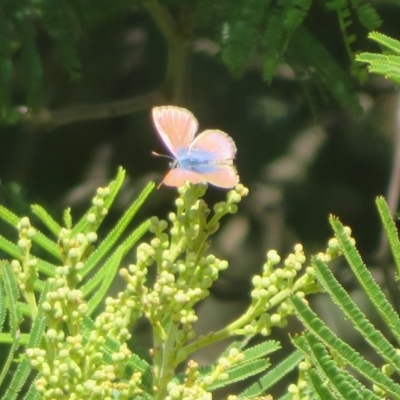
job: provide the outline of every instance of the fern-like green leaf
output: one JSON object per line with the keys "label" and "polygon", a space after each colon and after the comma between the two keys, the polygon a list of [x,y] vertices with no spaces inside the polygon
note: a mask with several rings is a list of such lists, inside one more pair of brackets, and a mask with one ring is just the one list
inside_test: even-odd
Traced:
{"label": "fern-like green leaf", "polygon": [[[337,13],[340,23],[341,27],[345,29],[351,25],[351,16],[350,6],[352,7],[362,25],[369,30],[375,29],[381,25],[382,21],[380,17],[374,8],[369,3],[364,0],[331,0],[327,2],[327,8],[333,10]],[[350,37],[348,35],[348,40]]]}
{"label": "fern-like green leaf", "polygon": [[54,277],[56,265],[40,259],[38,259],[38,261],[37,265],[40,272],[44,274],[48,277]]}
{"label": "fern-like green leaf", "polygon": [[[362,74],[359,69],[359,65],[356,63],[354,63],[354,54],[352,50],[352,45],[356,39],[356,35],[348,33],[349,27],[352,23],[352,17],[350,9],[350,5],[348,0],[331,0],[327,2],[327,8],[332,10],[336,12],[338,19],[340,29],[344,38],[344,43],[349,59],[352,64],[351,69],[353,73],[361,78],[363,78]],[[357,4],[364,0],[355,0],[354,7],[357,7],[357,11],[361,12],[361,8],[362,4]],[[364,16],[364,12],[360,14]]]}
{"label": "fern-like green leaf", "polygon": [[[27,357],[23,357],[22,362],[18,365],[17,370],[13,373],[13,377],[6,392],[2,398],[2,400],[13,400],[21,398],[21,391],[25,385],[31,371]],[[47,283],[44,289],[39,302],[38,313],[34,321],[26,344],[28,348],[34,348],[38,346],[41,340],[46,325],[44,311],[42,305],[46,298],[49,287],[49,283]],[[31,399],[35,392],[33,389],[28,392]],[[13,308],[18,309],[15,305],[18,303],[12,299]],[[13,348],[15,343],[21,344],[20,338],[18,341],[14,339]],[[11,269],[9,273],[12,274]]]}
{"label": "fern-like green leaf", "polygon": [[17,226],[20,220],[20,218],[16,215],[6,208],[4,206],[0,205],[0,218],[12,226],[15,227]]}
{"label": "fern-like green leaf", "polygon": [[290,39],[295,31],[303,21],[307,14],[312,3],[312,0],[279,0],[269,16],[267,28],[264,35],[263,41],[265,49],[263,60],[263,78],[268,81],[272,79],[278,66],[282,61],[283,54],[286,50]]}
{"label": "fern-like green leaf", "polygon": [[367,398],[373,398],[378,399],[374,394],[354,378],[348,371],[343,368],[339,368],[337,364],[332,358],[325,348],[312,334],[307,333],[294,342],[298,347],[313,360],[313,365],[316,366],[316,371],[320,374],[322,379],[325,381],[325,385],[329,387],[331,391],[338,395],[336,398],[345,400],[350,399],[357,399],[361,400]]}
{"label": "fern-like green leaf", "polygon": [[94,312],[98,305],[102,302],[106,295],[108,290],[114,279],[123,256],[123,250],[120,246],[107,261],[102,267],[102,271],[101,275],[105,277],[104,278],[100,287],[88,302],[88,309],[87,314],[90,316]]}
{"label": "fern-like green leaf", "polygon": [[257,359],[240,366],[229,369],[225,372],[229,375],[227,378],[219,381],[214,382],[211,386],[207,386],[207,390],[211,390],[212,391],[226,386],[233,383],[238,382],[260,373],[266,370],[271,364],[268,359]]}
{"label": "fern-like green leaf", "polygon": [[322,342],[326,346],[333,351],[349,364],[349,366],[374,384],[380,387],[395,399],[400,399],[400,385],[394,382],[371,363],[364,358],[347,344],[335,336],[335,334],[328,328],[324,322],[320,320],[302,300],[294,296],[291,302],[298,317],[306,328]]}
{"label": "fern-like green leaf", "polygon": [[69,207],[65,209],[63,213],[63,220],[64,224],[67,229],[71,230],[73,225],[73,221],[71,212],[71,208]]}
{"label": "fern-like green leaf", "polygon": [[[127,362],[127,365],[131,365],[130,366],[134,371],[138,371],[142,373],[147,373],[145,372],[152,368],[151,367],[147,362],[135,354],[132,354],[130,358]],[[120,351],[120,344],[113,340],[108,337],[106,339],[105,346],[105,350],[106,348],[108,354],[114,354]]]}
{"label": "fern-like green leaf", "polygon": [[400,277],[400,242],[397,229],[392,217],[388,206],[386,200],[382,197],[377,197],[376,202],[381,221],[388,239],[392,254],[397,268],[397,273]]}
{"label": "fern-like green leaf", "polygon": [[6,392],[2,398],[2,400],[16,400],[20,399],[21,394],[20,393],[28,378],[31,371],[28,360],[25,356],[22,360],[13,376],[11,383],[8,387]]}
{"label": "fern-like green leaf", "polygon": [[395,67],[397,68],[390,67],[388,68],[387,64],[373,64],[369,67],[369,71],[376,74],[381,75],[397,84],[400,84],[400,68]]}
{"label": "fern-like green leaf", "polygon": [[[130,358],[125,364],[134,371],[138,371],[142,373],[142,378],[143,390],[147,393],[152,393],[153,389],[152,383],[151,366],[147,362],[136,355],[132,354]],[[112,353],[118,352],[120,348],[120,344],[108,337],[107,336],[105,346],[101,349],[105,356],[110,357]],[[92,332],[95,328],[95,323],[90,317],[86,315],[83,320],[83,326],[86,332]]]}
{"label": "fern-like green leaf", "polygon": [[61,227],[47,212],[44,208],[39,205],[36,204],[31,206],[31,208],[33,212],[57,238],[58,238],[61,228]]}
{"label": "fern-like green leaf", "polygon": [[124,257],[148,230],[151,224],[150,219],[144,222],[135,229],[123,242],[121,246],[123,247],[124,251]]}
{"label": "fern-like green leaf", "polygon": [[362,62],[366,62],[370,64],[368,68],[371,73],[375,73],[384,76],[388,79],[392,80],[396,83],[400,83],[400,56],[396,55],[388,54],[388,55],[369,53],[360,53],[356,58],[356,60]]}
{"label": "fern-like green leaf", "polygon": [[43,22],[49,34],[56,43],[56,47],[62,63],[70,75],[71,79],[79,78],[80,74],[79,71],[81,67],[78,57],[76,45],[74,38],[75,37],[71,19],[71,10],[69,2],[65,0],[59,0],[55,2],[52,0],[42,0],[36,3]]}
{"label": "fern-like green leaf", "polygon": [[284,360],[265,375],[259,379],[247,389],[239,394],[239,399],[251,398],[256,396],[260,396],[263,394],[284,377],[290,372],[294,370],[298,365],[300,361],[304,358],[303,354],[299,351],[296,351],[291,354]]}
{"label": "fern-like green leaf", "polygon": [[154,188],[155,184],[151,181],[144,189],[132,205],[128,208],[124,214],[115,226],[107,236],[97,248],[89,257],[85,263],[83,268],[81,272],[82,276],[86,276],[98,263],[102,259],[103,259],[117,241],[125,231],[126,228],[138,211],[145,200]]}
{"label": "fern-like green leaf", "polygon": [[30,386],[26,394],[25,395],[23,400],[40,400],[41,395],[39,393],[36,389],[35,382],[33,382]]}
{"label": "fern-like green leaf", "polygon": [[8,303],[8,307],[10,318],[10,327],[11,333],[14,338],[15,339],[19,330],[20,324],[22,323],[23,319],[20,309],[16,305],[18,304],[19,294],[17,283],[16,284],[14,273],[12,272],[10,264],[3,262],[0,264],[1,270],[2,281],[3,281]]}
{"label": "fern-like green leaf", "polygon": [[[323,400],[339,400],[337,393],[333,393],[332,389],[327,384],[326,380],[323,380],[319,374],[314,370],[316,369],[312,369],[307,372],[308,381],[308,385],[312,388],[312,392],[316,399]],[[345,399],[340,398],[343,400]]]}
{"label": "fern-like green leaf", "polygon": [[225,28],[226,31],[224,35],[222,53],[222,58],[230,70],[233,76],[240,77],[243,73],[250,56],[255,47],[258,37],[260,28],[264,17],[265,11],[268,7],[271,0],[238,0],[241,4],[232,3],[230,15],[228,18],[228,22]]}
{"label": "fern-like green leaf", "polygon": [[274,352],[280,349],[281,345],[278,341],[274,341],[270,340],[271,341],[266,341],[264,342],[251,347],[243,351],[245,358],[241,363],[245,363],[253,360],[258,359]]}
{"label": "fern-like green leaf", "polygon": [[[138,240],[147,232],[150,225],[149,219],[139,226],[118,248],[121,253],[121,260]],[[85,298],[95,290],[105,278],[107,271],[105,268],[101,268],[95,275],[95,276],[90,278],[80,289],[84,295]]]}
{"label": "fern-like green leaf", "polygon": [[[20,399],[21,395],[20,393],[24,386],[28,378],[31,371],[27,357],[23,357],[22,360],[17,369],[14,373],[13,378],[2,400],[13,400]],[[49,283],[47,283],[42,294],[39,302],[38,313],[33,323],[27,344],[28,349],[38,347],[43,335],[46,325],[44,311],[42,305],[46,298],[49,288]],[[28,392],[30,397],[25,397],[23,398],[36,398],[36,390],[32,387]]]}
{"label": "fern-like green leaf", "polygon": [[31,330],[29,335],[28,348],[34,348],[38,346],[42,338],[42,335],[45,329],[46,325],[46,318],[44,313],[43,304],[46,300],[47,293],[49,292],[50,285],[49,281],[47,281],[41,294],[38,307],[38,313],[35,319]]}
{"label": "fern-like green leaf", "polygon": [[286,393],[286,394],[278,398],[277,400],[292,400],[293,397],[291,393]]}
{"label": "fern-like green leaf", "polygon": [[388,49],[389,49],[396,53],[400,54],[400,41],[397,40],[389,37],[381,33],[373,31],[375,32],[369,32],[368,38],[374,40],[380,44]]}
{"label": "fern-like green leaf", "polygon": [[312,3],[312,0],[292,0],[291,3],[286,6],[286,17],[284,23],[286,30],[287,28],[287,33],[291,36],[307,15]]}
{"label": "fern-like green leaf", "polygon": [[[58,247],[57,244],[49,239],[38,230],[36,228],[36,233],[31,240],[36,243],[45,250],[57,259],[62,261],[62,256]],[[0,218],[15,228],[17,227],[20,221],[20,218],[9,210],[4,207],[0,205]],[[18,247],[0,236],[0,247],[13,257],[20,260],[20,255],[21,253]]]}
{"label": "fern-like green leaf", "polygon": [[144,375],[145,375],[151,372],[152,367],[144,360],[135,354],[133,352],[127,362],[127,365],[131,367],[134,371],[139,371]]}
{"label": "fern-like green leaf", "polygon": [[397,342],[400,343],[400,318],[386,298],[384,294],[379,286],[370,274],[362,260],[361,257],[356,248],[349,238],[343,226],[337,218],[330,216],[330,222],[341,249],[348,262],[350,267],[360,283],[363,289],[379,314],[391,330]]}
{"label": "fern-like green leaf", "polygon": [[[16,359],[16,354],[20,346],[20,344],[18,340],[13,340],[10,347],[7,350],[8,354],[4,361],[2,361],[2,364],[0,376],[0,388],[4,381],[4,380],[8,374],[12,375],[12,371],[10,369],[14,360],[15,357]],[[5,355],[4,353],[3,356]]]}
{"label": "fern-like green leaf", "polygon": [[316,274],[319,281],[321,283],[332,299],[340,308],[353,325],[362,335],[368,342],[380,356],[400,370],[400,358],[397,351],[383,335],[372,325],[343,288],[342,288],[329,269],[327,265],[318,259],[314,259],[313,264],[316,269]]}
{"label": "fern-like green leaf", "polygon": [[93,319],[86,315],[85,315],[83,319],[83,328],[89,332],[94,330],[95,328],[95,324],[93,320]]}
{"label": "fern-like green leaf", "polygon": [[40,90],[42,82],[43,74],[42,66],[35,40],[36,35],[32,17],[27,2],[22,0],[15,0],[7,3],[12,6],[10,14],[11,21],[20,41],[20,55],[22,59],[23,72],[24,76],[22,78],[28,90],[27,101],[28,106],[32,108],[38,108],[40,96]]}
{"label": "fern-like green leaf", "polygon": [[56,259],[62,261],[63,257],[57,244],[42,233],[36,229],[36,232],[32,239],[32,241],[48,252],[50,254]]}
{"label": "fern-like green leaf", "polygon": [[269,14],[267,28],[264,33],[263,42],[265,49],[263,64],[263,77],[266,81],[270,81],[275,74],[277,67],[282,61],[282,55],[286,45],[285,28],[285,3],[289,4],[291,2],[286,2],[283,0],[279,0],[276,5]]}
{"label": "fern-like green leaf", "polygon": [[[0,333],[0,343],[8,344],[12,344],[15,340],[15,336],[13,336],[9,333]],[[24,345],[26,345],[28,341],[29,337],[29,335],[27,334],[19,334],[18,339],[19,344]]]}
{"label": "fern-like green leaf", "polygon": [[4,288],[2,283],[1,282],[1,276],[0,278],[0,332],[3,332],[4,328],[4,325],[7,313],[6,302],[6,298]]}
{"label": "fern-like green leaf", "polygon": [[[114,181],[110,183],[109,187],[110,191],[109,195],[105,198],[104,203],[104,208],[109,210],[115,199],[120,190],[125,178],[126,173],[124,169],[120,167],[117,172],[117,175]],[[94,206],[89,209],[79,221],[73,228],[71,232],[71,237],[75,236],[79,233],[85,231],[88,225],[88,220],[87,218],[88,214],[93,213],[95,209]],[[97,226],[98,227],[101,222],[99,219]]]}
{"label": "fern-like green leaf", "polygon": [[350,0],[352,6],[356,13],[359,20],[364,27],[369,30],[373,30],[377,28],[382,24],[382,20],[374,8],[369,3],[364,0]]}
{"label": "fern-like green leaf", "polygon": [[13,258],[20,260],[21,258],[21,251],[19,247],[13,243],[4,238],[5,237],[0,236],[0,249],[7,253],[9,255]]}
{"label": "fern-like green leaf", "polygon": [[355,111],[361,112],[361,110],[358,99],[352,92],[352,83],[349,77],[340,67],[318,40],[303,26],[296,29],[296,34],[292,36],[292,39],[288,47],[287,56],[289,63],[295,66],[298,74],[301,73],[303,77],[299,76],[300,79],[304,79],[307,75],[311,80],[313,85],[319,84],[323,87],[329,90],[338,103]]}
{"label": "fern-like green leaf", "polygon": [[390,67],[397,68],[399,68],[400,66],[400,56],[396,55],[387,55],[371,53],[363,53],[357,56],[357,60],[363,62],[368,62],[373,66],[386,65],[389,71]]}

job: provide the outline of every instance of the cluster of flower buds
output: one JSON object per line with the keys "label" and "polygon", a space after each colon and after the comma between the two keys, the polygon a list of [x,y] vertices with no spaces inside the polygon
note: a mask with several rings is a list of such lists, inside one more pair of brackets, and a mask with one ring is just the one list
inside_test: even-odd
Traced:
{"label": "cluster of flower buds", "polygon": [[22,217],[17,227],[19,233],[18,246],[21,253],[20,260],[13,260],[11,264],[13,272],[16,277],[21,291],[26,297],[28,293],[33,293],[34,284],[38,277],[38,272],[37,259],[31,255],[32,239],[36,234],[36,230],[31,225],[29,218]]}

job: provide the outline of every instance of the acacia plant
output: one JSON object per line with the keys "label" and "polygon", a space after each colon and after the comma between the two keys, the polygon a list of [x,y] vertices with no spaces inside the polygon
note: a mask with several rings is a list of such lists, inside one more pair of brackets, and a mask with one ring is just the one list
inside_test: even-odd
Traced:
{"label": "acacia plant", "polygon": [[[227,193],[226,200],[213,205],[212,211],[202,198],[206,190],[206,185],[186,185],[179,188],[174,211],[169,214],[167,221],[152,217],[131,231],[129,223],[154,187],[151,182],[110,231],[100,241],[97,232],[123,183],[124,171],[120,169],[116,178],[108,187],[99,188],[88,211],[74,225],[70,208],[65,211],[62,226],[40,206],[34,204],[31,208],[47,230],[40,232],[27,217],[18,217],[4,207],[0,208],[0,217],[17,230],[16,244],[0,235],[0,248],[9,255],[1,263],[1,341],[8,349],[8,356],[2,368],[1,386],[4,399],[26,398],[91,399],[184,399],[210,399],[216,389],[258,374],[260,379],[241,393],[238,398],[264,398],[269,389],[296,366],[303,357],[297,349],[279,364],[272,365],[267,356],[281,347],[278,341],[266,339],[258,344],[248,344],[256,334],[268,338],[273,329],[283,329],[294,310],[291,301],[292,296],[303,299],[306,294],[320,291],[321,287],[315,280],[314,268],[308,266],[302,246],[298,244],[284,260],[273,250],[268,251],[266,260],[259,275],[253,277],[250,304],[243,314],[219,331],[197,336],[193,324],[197,321],[196,304],[208,296],[210,287],[224,269],[228,268],[228,263],[207,252],[210,238],[218,229],[222,217],[237,212],[238,204],[248,191],[241,183]],[[244,338],[234,342],[208,367],[200,367],[191,357],[193,352],[229,337]],[[135,334],[135,326],[142,317],[150,323],[152,335],[152,346],[147,360],[137,354],[129,341]],[[107,291],[118,273],[125,282],[118,295],[109,296]],[[134,262],[126,264],[125,257],[141,237],[143,242],[136,246]],[[338,251],[332,247],[320,259],[328,259]]]}

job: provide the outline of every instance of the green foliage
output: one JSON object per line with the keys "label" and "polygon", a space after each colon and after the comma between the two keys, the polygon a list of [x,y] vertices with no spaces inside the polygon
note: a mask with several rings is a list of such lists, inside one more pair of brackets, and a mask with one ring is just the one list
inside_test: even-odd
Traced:
{"label": "green foliage", "polygon": [[[226,200],[215,204],[212,211],[202,198],[206,185],[185,185],[179,189],[175,212],[170,213],[168,222],[154,217],[130,231],[130,222],[155,186],[149,183],[102,240],[98,240],[97,234],[123,183],[125,172],[121,169],[108,187],[98,189],[90,207],[75,224],[70,209],[65,210],[62,222],[58,222],[40,205],[31,206],[32,210],[43,226],[45,234],[33,226],[27,217],[19,217],[4,207],[0,207],[0,218],[18,231],[16,243],[0,235],[0,247],[8,256],[0,264],[0,343],[8,349],[0,376],[0,386],[4,399],[59,398],[79,399],[89,397],[95,399],[114,398],[122,399],[209,398],[216,390],[253,377],[258,379],[238,395],[240,399],[260,399],[292,371],[304,357],[300,351],[294,351],[279,364],[272,366],[269,356],[281,350],[281,344],[273,339],[248,345],[255,335],[269,336],[273,329],[284,328],[293,310],[290,300],[293,295],[302,296],[322,290],[311,268],[304,269],[306,259],[301,244],[283,262],[275,250],[269,251],[261,272],[253,277],[250,303],[242,315],[218,331],[198,336],[194,328],[197,304],[208,296],[210,287],[229,263],[207,253],[210,237],[218,230],[221,218],[237,211],[237,205],[248,192],[241,184],[227,192]],[[152,365],[135,354],[128,344],[137,322],[144,318],[150,323],[152,339]],[[191,358],[193,353],[209,345],[234,336],[244,336],[243,341],[235,341],[209,366],[201,367]],[[134,264],[126,265],[126,256],[146,231],[151,233],[149,240],[137,246]],[[109,289],[118,272],[124,282],[118,294],[109,296]],[[324,256],[333,255],[329,248]]]}
{"label": "green foliage", "polygon": [[[223,36],[222,58],[235,77],[242,75],[251,56],[258,55],[263,61],[263,73],[265,81],[270,81],[275,75],[279,65],[286,62],[293,68],[306,93],[311,105],[318,104],[317,91],[320,95],[329,92],[338,103],[354,110],[360,111],[358,100],[352,92],[352,82],[315,35],[309,32],[303,24],[312,4],[312,0],[280,0],[275,2],[265,1],[236,2],[230,4],[230,17],[224,27]],[[326,7],[337,13],[339,23],[353,71],[362,77],[357,71],[353,61],[354,55],[351,46],[355,39],[355,35],[346,33],[352,22],[350,10],[351,6],[359,20],[368,30],[375,29],[381,24],[380,18],[373,7],[363,0],[334,0],[327,2]]]}
{"label": "green foliage", "polygon": [[263,41],[266,50],[263,56],[264,66],[263,65],[264,78],[268,81],[272,79],[276,72],[277,67],[283,62],[283,55],[287,48],[289,42],[293,33],[296,29],[303,21],[311,5],[311,1],[299,0],[285,1],[287,0],[280,0],[271,12],[268,18],[268,23],[267,28],[263,36]]}
{"label": "green foliage", "polygon": [[[11,91],[10,84],[13,73],[13,67],[10,55],[9,43],[7,39],[7,21],[3,13],[0,13],[0,109],[2,115],[6,106],[8,108],[11,104]],[[4,118],[4,115],[0,116]]]}
{"label": "green foliage", "polygon": [[269,6],[270,0],[242,0],[231,4],[228,20],[224,28],[223,37],[222,59],[230,69],[233,76],[240,77],[243,73],[247,65],[249,59],[255,49],[257,39],[264,20],[264,15]]}
{"label": "green foliage", "polygon": [[384,47],[384,54],[368,53],[361,53],[356,58],[357,61],[366,62],[370,64],[368,68],[370,72],[382,75],[396,83],[400,83],[400,42],[383,34],[376,32],[370,32],[369,37]]}
{"label": "green foliage", "polygon": [[354,63],[354,54],[352,50],[352,45],[356,39],[356,35],[348,33],[349,28],[352,24],[351,13],[351,7],[352,7],[362,25],[369,30],[373,30],[380,26],[382,22],[379,16],[371,5],[364,0],[331,0],[327,2],[327,7],[335,12],[336,12],[340,28],[344,38],[344,43],[348,54],[352,62],[352,72],[362,78],[361,71],[357,68],[357,64]]}
{"label": "green foliage", "polygon": [[116,17],[140,1],[131,0],[99,1],[76,0],[72,1],[61,0],[55,2],[51,0],[7,0],[0,2],[0,122],[15,123],[19,114],[11,107],[11,81],[15,73],[15,66],[13,61],[20,62],[23,70],[20,79],[27,93],[26,100],[27,107],[34,110],[41,106],[41,91],[43,76],[43,68],[40,54],[36,42],[37,37],[42,28],[38,21],[39,16],[44,29],[53,40],[63,67],[68,71],[71,79],[78,79],[81,67],[78,54],[77,43],[79,28],[78,21],[86,29],[91,29],[108,20]]}
{"label": "green foliage", "polygon": [[291,63],[299,81],[303,86],[305,92],[311,100],[310,105],[317,104],[311,99],[316,99],[316,93],[320,97],[328,101],[326,90],[330,91],[331,96],[335,98],[337,102],[353,110],[360,110],[360,108],[357,97],[351,93],[352,82],[342,69],[333,59],[329,53],[307,29],[302,27],[297,30],[296,34],[293,38],[287,52],[287,56]]}
{"label": "green foliage", "polygon": [[39,0],[36,2],[38,11],[42,19],[44,26],[54,41],[56,46],[62,63],[69,73],[72,79],[79,77],[80,63],[78,57],[75,40],[75,36],[71,18],[67,17],[71,14],[71,8],[68,1],[61,0],[56,3],[51,0]]}
{"label": "green foliage", "polygon": [[[32,367],[40,370],[34,360],[39,356],[36,349],[42,348],[41,354],[46,354],[47,368],[53,369],[58,357],[54,334],[89,333],[93,325],[88,322],[99,304],[103,300],[115,276],[123,258],[148,229],[150,222],[146,221],[130,232],[126,230],[128,225],[155,185],[149,184],[132,204],[111,231],[98,245],[96,249],[87,256],[87,250],[93,247],[97,240],[97,232],[123,183],[125,173],[121,168],[116,178],[107,188],[99,188],[93,200],[93,204],[74,227],[69,216],[67,227],[62,227],[41,207],[37,205],[32,206],[32,210],[49,231],[49,235],[41,233],[38,229],[33,227],[27,217],[20,218],[4,207],[0,207],[0,218],[19,231],[19,237],[16,245],[0,235],[0,248],[12,258],[1,262],[0,283],[0,323],[1,328],[0,343],[10,343],[7,357],[0,375],[0,385],[4,394],[3,399],[9,399],[24,398],[28,399],[39,394],[41,384],[32,385],[27,392],[26,387],[28,378],[33,376]],[[140,370],[144,369],[143,362],[134,357],[127,358],[127,365]],[[113,340],[109,338],[108,345],[104,348],[104,352],[113,352]],[[15,365],[15,359],[20,356],[20,362]],[[12,380],[7,379],[7,373],[13,376]],[[50,340],[44,347],[45,337]],[[41,256],[34,254],[40,249]],[[64,318],[60,318],[62,313],[66,313]],[[125,238],[121,240],[123,233]]]}
{"label": "green foliage", "polygon": [[[14,1],[4,1],[0,6],[0,15],[5,16],[3,20],[6,24],[12,24],[12,30],[6,25],[9,41],[8,46],[4,46],[4,51],[3,55],[6,55],[7,59],[3,61],[2,66],[6,65],[6,69],[0,73],[1,76],[11,78],[11,59],[13,51],[17,49],[22,62],[23,74],[22,78],[27,91],[27,107],[33,107],[38,106],[40,97],[40,91],[42,82],[43,74],[42,66],[35,39],[36,37],[36,31],[31,13],[29,12],[30,2],[26,0],[18,0]],[[9,87],[9,81],[4,80],[5,88]],[[8,94],[7,97],[12,97]]]}
{"label": "green foliage", "polygon": [[[222,44],[221,57],[233,76],[240,77],[251,60],[261,60],[264,79],[269,82],[275,75],[280,64],[287,63],[296,71],[311,104],[318,104],[318,99],[314,100],[318,91],[332,94],[335,100],[344,106],[359,109],[351,84],[336,62],[317,36],[306,29],[305,21],[313,4],[312,0],[243,0],[231,2],[203,0],[177,1],[166,0],[162,1],[125,0],[105,1],[85,0],[61,1],[43,0],[8,0],[0,3],[0,115],[2,123],[14,123],[20,114],[14,107],[12,80],[16,73],[16,65],[22,64],[22,74],[19,78],[26,92],[26,106],[35,112],[41,105],[41,90],[43,78],[43,67],[36,40],[38,33],[46,32],[52,39],[62,65],[68,72],[71,79],[77,79],[81,73],[81,64],[77,45],[83,34],[107,21],[119,19],[135,5],[141,6],[148,10],[151,16],[167,40],[170,55],[164,84],[176,86],[167,90],[177,95],[171,101],[178,101],[183,87],[187,84],[186,69],[187,55],[181,44],[194,38],[196,27],[211,28],[210,35],[218,32]],[[322,6],[336,13],[353,73],[362,76],[353,61],[355,36],[349,30],[355,17],[368,30],[376,29],[382,22],[373,6],[365,0],[331,0]],[[307,45],[307,54],[317,55],[313,57],[300,56]],[[312,75],[306,75],[306,71],[313,71]],[[172,13],[164,8],[171,7]],[[333,79],[327,78],[333,72]]]}
{"label": "green foliage", "polygon": [[292,353],[279,364],[273,368],[273,369],[263,376],[256,382],[239,395],[239,398],[243,399],[246,398],[253,398],[257,396],[261,396],[269,390],[278,382],[283,378],[290,372],[294,370],[303,359],[303,354],[299,351],[295,351]]}
{"label": "green foliage", "polygon": [[372,6],[365,0],[350,0],[351,5],[357,15],[358,18],[362,25],[369,30],[375,29],[381,25],[382,21],[380,17]]}
{"label": "green foliage", "polygon": [[[212,211],[202,199],[207,186],[188,184],[178,189],[175,212],[169,213],[169,222],[153,217],[130,232],[129,224],[154,187],[154,183],[149,184],[110,230],[99,242],[97,234],[123,183],[125,172],[120,169],[115,180],[107,187],[99,188],[87,212],[74,224],[70,208],[65,210],[62,224],[58,222],[42,207],[34,204],[32,210],[45,229],[45,234],[33,226],[27,217],[19,217],[4,207],[0,207],[0,218],[18,231],[16,243],[0,235],[0,248],[9,256],[0,263],[0,342],[7,350],[0,376],[1,399],[62,398],[117,398],[121,399],[210,398],[216,390],[250,378],[257,379],[236,396],[240,399],[262,399],[291,372],[299,367],[299,383],[290,385],[283,399],[311,397],[325,399],[400,399],[400,384],[393,379],[394,372],[400,371],[400,356],[397,348],[400,341],[400,318],[363,262],[348,228],[331,216],[330,221],[335,234],[326,251],[312,257],[312,266],[308,268],[301,244],[283,262],[275,250],[269,250],[261,272],[252,278],[251,301],[243,314],[220,330],[198,336],[194,328],[197,304],[208,296],[210,287],[229,263],[207,253],[210,238],[218,229],[222,217],[237,212],[237,205],[248,192],[241,184],[227,192],[226,200],[215,204]],[[322,290],[328,294],[383,363],[379,368],[337,336],[310,308],[304,297]],[[343,254],[355,276],[385,325],[384,333],[373,325],[334,276],[326,263]],[[249,345],[256,334],[269,337],[273,329],[284,328],[294,312],[307,330],[292,341],[297,348],[274,366],[268,356],[281,350],[281,344],[273,339]],[[137,322],[144,318],[148,321],[152,334],[151,364],[137,355],[128,344]],[[394,222],[383,198],[377,198],[377,205],[399,273],[400,269],[400,243]],[[210,345],[233,336],[244,337],[243,341],[234,341],[210,366],[200,367],[192,358],[193,353]],[[149,240],[137,246],[134,264],[125,265],[126,257],[143,234],[149,231]],[[109,295],[109,289],[118,272],[125,282],[117,295]]]}
{"label": "green foliage", "polygon": [[137,4],[143,3],[143,0],[115,0],[111,2],[106,0],[72,0],[70,3],[74,13],[82,24],[89,29],[94,28],[112,19],[120,16],[130,8]]}
{"label": "green foliage", "polygon": [[[400,318],[363,262],[357,250],[349,228],[344,227],[337,218],[331,217],[330,222],[335,234],[335,238],[331,245],[344,255],[353,273],[373,306],[384,323],[384,330],[378,330],[368,319],[333,275],[323,257],[315,256],[312,262],[318,280],[336,304],[370,347],[384,364],[380,367],[373,364],[346,343],[336,336],[310,308],[307,304],[297,298],[293,298],[293,305],[299,318],[308,330],[304,335],[294,340],[295,345],[304,353],[305,360],[298,388],[293,387],[293,392],[302,393],[301,380],[308,383],[302,386],[319,394],[317,398],[326,399],[326,389],[335,399],[362,398],[380,399],[385,398],[400,399],[400,386],[391,375],[400,371],[400,359],[398,348],[400,341]],[[384,198],[378,198],[376,201],[381,219],[390,243],[391,249],[398,267],[400,252],[400,244],[395,226]],[[392,339],[387,338],[390,332]],[[357,376],[351,373],[356,370]]]}

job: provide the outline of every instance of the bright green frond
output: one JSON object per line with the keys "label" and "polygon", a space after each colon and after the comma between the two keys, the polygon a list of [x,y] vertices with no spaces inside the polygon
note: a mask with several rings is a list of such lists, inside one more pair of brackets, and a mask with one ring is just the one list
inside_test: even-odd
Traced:
{"label": "bright green frond", "polygon": [[317,339],[333,352],[338,355],[343,362],[363,376],[373,384],[383,388],[385,391],[396,399],[400,399],[400,386],[382,372],[370,362],[364,358],[350,346],[335,335],[326,325],[323,321],[319,319],[301,299],[294,297],[292,303],[298,316],[307,330],[317,337]]}

